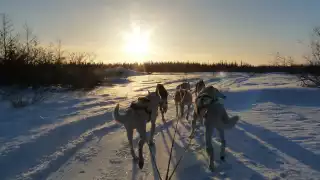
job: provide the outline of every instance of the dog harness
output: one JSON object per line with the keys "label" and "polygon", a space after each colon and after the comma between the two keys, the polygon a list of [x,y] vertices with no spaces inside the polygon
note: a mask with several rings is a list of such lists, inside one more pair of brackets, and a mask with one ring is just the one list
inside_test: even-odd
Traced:
{"label": "dog harness", "polygon": [[[201,108],[205,108],[214,103],[218,102],[218,98],[210,96],[206,94],[202,94],[204,95],[201,95],[196,98],[196,102],[200,102],[198,101],[199,99],[201,104],[196,104],[199,105],[200,105]],[[206,98],[211,100],[208,102],[203,101],[205,100],[205,99]]]}
{"label": "dog harness", "polygon": [[[133,102],[130,104],[130,108],[137,110],[144,110],[148,115],[147,123],[148,122],[152,121],[151,120],[151,115],[152,111],[148,110],[148,108],[144,106],[139,105],[137,102]],[[150,100],[146,98],[139,98],[137,99],[145,102],[150,102]]]}
{"label": "dog harness", "polygon": [[[201,95],[196,98],[197,108],[197,112],[200,113],[200,110],[203,109],[208,108],[211,104],[216,103],[218,102],[218,98],[210,96],[206,94],[202,94],[204,95]],[[210,100],[209,102],[205,102],[205,98]],[[206,110],[204,117],[207,115],[207,111]]]}
{"label": "dog harness", "polygon": [[[147,123],[148,122],[152,121],[151,120],[151,116],[152,112],[151,110],[147,110],[149,109],[145,106],[143,106],[138,103],[139,101],[146,102],[150,102],[150,100],[148,98],[144,97],[139,97],[138,100],[138,102],[133,102],[130,104],[130,108],[137,110],[144,110],[148,115]],[[161,107],[163,106],[161,105],[168,104],[167,100],[161,100],[159,103],[160,107]]]}
{"label": "dog harness", "polygon": [[[199,100],[200,99],[202,100],[200,101],[203,105],[199,107],[197,105],[197,111],[200,112],[200,109],[207,108],[212,104],[220,102],[218,101],[220,100],[216,97],[212,97],[206,94],[205,94],[201,96],[199,96]],[[205,98],[211,99],[212,100],[208,103],[204,103],[203,100]],[[207,116],[208,109],[207,111],[206,109],[204,116],[202,116],[206,118]],[[224,124],[227,124],[228,122],[223,121]]]}

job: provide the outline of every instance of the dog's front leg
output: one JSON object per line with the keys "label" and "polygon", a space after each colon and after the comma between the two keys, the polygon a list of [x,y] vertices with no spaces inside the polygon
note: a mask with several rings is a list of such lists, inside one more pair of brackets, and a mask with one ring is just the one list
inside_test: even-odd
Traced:
{"label": "dog's front leg", "polygon": [[126,128],[128,141],[129,143],[131,154],[133,158],[134,161],[138,160],[138,158],[135,153],[133,145],[133,128],[128,128],[130,127]]}
{"label": "dog's front leg", "polygon": [[208,121],[206,118],[205,127],[205,134],[206,150],[207,154],[209,157],[209,169],[212,171],[214,171],[214,151],[212,143],[212,139],[213,127],[211,127],[210,123],[206,121]]}
{"label": "dog's front leg", "polygon": [[139,131],[140,137],[140,139],[138,143],[139,145],[139,160],[138,164],[140,169],[142,169],[144,165],[143,151],[143,147],[146,141],[146,124],[144,124],[142,128],[141,126],[138,131]]}
{"label": "dog's front leg", "polygon": [[224,130],[222,129],[218,129],[219,137],[220,135],[221,144],[220,149],[221,147],[220,152],[220,157],[221,161],[225,161],[225,153],[226,143],[225,139]]}
{"label": "dog's front leg", "polygon": [[191,107],[191,105],[188,105],[187,111],[186,120],[190,119],[189,118],[189,115]]}
{"label": "dog's front leg", "polygon": [[152,146],[154,145],[154,141],[153,141],[155,130],[155,122],[156,120],[152,121],[151,122],[151,127],[150,134],[149,145]]}
{"label": "dog's front leg", "polygon": [[179,103],[175,102],[176,110],[176,116],[178,119],[178,104]]}
{"label": "dog's front leg", "polygon": [[182,118],[184,114],[184,105],[181,101],[180,106],[180,114]]}
{"label": "dog's front leg", "polygon": [[164,115],[164,108],[160,106],[160,108],[159,106],[162,118],[163,122],[165,120]]}
{"label": "dog's front leg", "polygon": [[164,112],[163,111],[161,112],[162,118],[163,122],[165,120],[164,116]]}
{"label": "dog's front leg", "polygon": [[201,125],[204,125],[204,118],[201,116],[199,116],[200,121]]}

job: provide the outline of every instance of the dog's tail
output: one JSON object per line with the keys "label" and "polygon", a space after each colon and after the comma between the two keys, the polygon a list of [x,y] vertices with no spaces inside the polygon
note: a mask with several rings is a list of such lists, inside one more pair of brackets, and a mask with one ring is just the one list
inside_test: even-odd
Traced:
{"label": "dog's tail", "polygon": [[231,116],[233,117],[229,118],[229,122],[236,124],[239,120],[241,118],[237,115],[235,116]]}
{"label": "dog's tail", "polygon": [[114,109],[113,113],[113,117],[116,122],[124,124],[125,119],[123,115],[120,115],[119,110],[119,105],[118,103]]}
{"label": "dog's tail", "polygon": [[225,121],[227,122],[223,124],[223,129],[230,129],[234,127],[235,127],[235,126],[240,119],[240,117],[236,115],[237,116],[228,117],[227,121]]}
{"label": "dog's tail", "polygon": [[240,117],[236,115],[237,116],[234,116],[230,117],[228,123],[229,121],[229,128],[233,128],[237,123],[239,121]]}

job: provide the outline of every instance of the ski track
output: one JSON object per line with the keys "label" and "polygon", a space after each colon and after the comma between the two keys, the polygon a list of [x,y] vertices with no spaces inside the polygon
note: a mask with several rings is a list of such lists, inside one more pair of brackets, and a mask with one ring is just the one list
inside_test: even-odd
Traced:
{"label": "ski track", "polygon": [[[124,128],[113,121],[111,113],[117,102],[122,110],[128,106],[133,99],[155,89],[156,83],[163,83],[170,94],[169,109],[164,122],[158,117],[156,129],[155,142],[156,146],[152,151],[163,179],[165,175],[174,132],[172,127],[176,122],[174,105],[172,99],[175,88],[178,84],[187,79],[193,85],[199,78],[204,79],[205,83],[217,87],[225,93],[227,98],[224,103],[229,113],[239,115],[241,119],[234,129],[226,131],[226,163],[217,162],[216,172],[209,172],[207,168],[207,157],[203,138],[204,134],[204,127],[199,128],[186,153],[184,149],[189,142],[190,124],[185,118],[180,119],[170,169],[170,173],[182,154],[184,157],[173,178],[181,180],[230,179],[275,179],[320,179],[320,121],[316,118],[320,116],[320,93],[319,89],[300,88],[295,77],[289,75],[273,73],[267,74],[218,73],[163,74],[159,73],[152,75],[130,76],[127,80],[113,86],[103,86],[89,92],[56,93],[42,103],[21,109],[13,109],[4,100],[0,104],[0,160],[0,179],[78,179],[82,180],[89,179],[129,179],[133,180],[148,179],[159,179],[147,144],[144,148],[145,166],[141,171],[132,160]],[[215,149],[215,157],[219,160],[219,138],[214,134],[213,141]],[[134,141],[135,147],[139,138],[136,132]]]}

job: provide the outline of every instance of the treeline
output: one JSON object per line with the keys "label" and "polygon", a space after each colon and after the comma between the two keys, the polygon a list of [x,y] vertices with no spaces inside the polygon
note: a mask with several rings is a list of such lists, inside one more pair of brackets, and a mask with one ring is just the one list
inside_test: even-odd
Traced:
{"label": "treeline", "polygon": [[228,62],[224,62],[208,64],[195,63],[173,62],[147,62],[142,64],[137,63],[127,64],[129,63],[107,64],[104,66],[109,67],[122,67],[138,71],[149,72],[208,72],[215,72],[219,71],[232,72],[249,72],[258,73],[279,72],[283,72],[293,74],[298,74],[304,72],[320,73],[320,65],[293,65],[295,64],[289,65],[268,65],[254,66],[249,64],[233,62],[229,63]]}
{"label": "treeline", "polygon": [[92,88],[102,82],[103,78],[102,73],[104,66],[101,64],[94,63],[94,57],[92,54],[88,53],[69,52],[63,51],[60,40],[56,45],[51,44],[49,47],[40,46],[37,38],[33,35],[31,30],[28,26],[24,26],[24,31],[20,34],[14,32],[13,25],[6,15],[4,15],[0,32],[0,86],[15,85],[22,87],[31,87],[36,88],[42,86],[58,86],[72,88]]}

